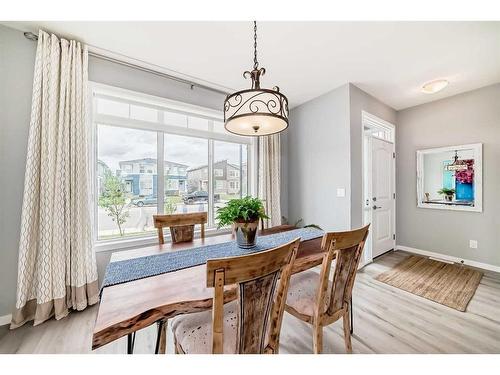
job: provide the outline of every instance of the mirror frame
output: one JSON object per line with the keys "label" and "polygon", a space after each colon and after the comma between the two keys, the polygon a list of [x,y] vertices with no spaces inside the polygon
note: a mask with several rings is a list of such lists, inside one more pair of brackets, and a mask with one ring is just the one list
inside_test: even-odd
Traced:
{"label": "mirror frame", "polygon": [[[474,144],[470,144],[444,147],[418,150],[416,151],[417,163],[417,208],[435,209],[459,211],[482,212],[482,153],[483,143],[476,143]],[[423,202],[424,198],[424,156],[430,154],[453,151],[456,150],[473,150],[474,154],[474,206],[457,206],[442,204],[426,204]]]}

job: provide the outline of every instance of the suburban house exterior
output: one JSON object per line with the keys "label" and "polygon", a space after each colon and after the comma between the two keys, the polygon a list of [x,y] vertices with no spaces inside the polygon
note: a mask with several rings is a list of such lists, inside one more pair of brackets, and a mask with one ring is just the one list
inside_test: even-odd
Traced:
{"label": "suburban house exterior", "polygon": [[[214,177],[214,194],[227,194],[231,195],[240,193],[241,184],[243,176],[240,175],[240,167],[230,163],[226,160],[222,160],[214,163],[213,169]],[[203,165],[198,167],[192,168],[187,171],[188,188],[188,192],[199,191],[208,191],[208,165]]]}
{"label": "suburban house exterior", "polygon": [[[157,196],[157,160],[153,158],[144,158],[142,159],[128,160],[119,162],[121,176],[124,183],[126,192],[130,193],[135,196]],[[187,170],[188,166],[183,164],[167,161],[164,162],[165,170],[165,193],[168,195],[177,195],[187,193]]]}

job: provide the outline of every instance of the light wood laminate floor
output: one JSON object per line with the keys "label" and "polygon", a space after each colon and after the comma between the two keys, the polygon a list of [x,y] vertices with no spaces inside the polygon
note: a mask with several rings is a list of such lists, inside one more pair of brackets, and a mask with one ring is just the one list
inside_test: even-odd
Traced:
{"label": "light wood laminate floor", "polygon": [[[398,251],[384,255],[360,271],[357,276],[353,295],[354,303],[354,334],[352,339],[353,353],[500,353],[500,274],[486,271],[477,290],[468,307],[466,312],[460,312],[374,280],[375,276],[389,269],[410,254]],[[91,353],[91,334],[97,310],[96,306],[81,312],[74,312],[61,321],[52,320],[36,327],[27,325],[10,332],[6,326],[0,328],[0,353]],[[280,342],[280,353],[312,353],[312,327],[285,313]],[[324,329],[324,353],[344,353],[341,320]],[[152,326],[137,333],[135,348],[135,353],[153,353],[156,333],[156,327]],[[93,351],[93,353],[126,353],[126,337]],[[170,333],[167,348],[168,354],[173,352],[172,335]]]}

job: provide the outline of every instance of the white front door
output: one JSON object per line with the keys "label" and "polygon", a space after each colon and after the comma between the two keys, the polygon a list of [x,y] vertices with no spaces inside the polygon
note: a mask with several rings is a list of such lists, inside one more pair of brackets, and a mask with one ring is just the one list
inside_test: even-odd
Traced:
{"label": "white front door", "polygon": [[394,175],[393,170],[394,166],[393,159],[393,144],[387,141],[372,137],[372,195],[370,204],[372,209],[372,224],[371,228],[372,234],[372,258],[378,256],[394,248],[394,214],[395,204],[393,187],[394,185],[393,177]]}

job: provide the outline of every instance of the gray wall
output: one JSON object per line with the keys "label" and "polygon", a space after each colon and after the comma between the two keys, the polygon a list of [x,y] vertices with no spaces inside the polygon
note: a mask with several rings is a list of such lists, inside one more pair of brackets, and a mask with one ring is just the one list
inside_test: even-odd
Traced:
{"label": "gray wall", "polygon": [[[500,83],[492,86],[400,111],[397,116],[396,171],[397,193],[397,243],[401,245],[485,263],[500,266],[500,127]],[[458,145],[470,143],[483,143],[483,213],[463,212],[416,208],[416,150],[436,147]],[[469,239],[478,240],[478,249],[469,249]]]}
{"label": "gray wall", "polygon": [[31,104],[33,75],[36,44],[26,39],[21,32],[0,25],[0,316],[10,314],[15,304],[15,295],[17,279],[18,244],[19,240],[24,176]]}
{"label": "gray wall", "polygon": [[[300,218],[304,219],[304,224],[317,224],[327,230],[340,230],[350,228],[350,166],[349,159],[350,155],[349,132],[349,88],[347,84],[328,93],[301,105],[291,110],[290,119],[290,127],[288,133],[288,205],[289,221],[293,223]],[[336,196],[336,188],[346,188],[346,197],[340,198]]]}
{"label": "gray wall", "polygon": [[[363,203],[362,180],[362,110],[366,111],[391,123],[396,124],[396,111],[352,84],[348,84],[297,107],[290,112],[291,124],[288,135],[289,147],[288,159],[289,167],[288,208],[291,222],[303,217],[306,223],[321,223],[322,227],[337,230],[359,227],[362,225],[362,207]],[[336,188],[346,188],[346,198],[336,197]]]}
{"label": "gray wall", "polygon": [[362,111],[365,111],[390,123],[396,126],[396,111],[387,105],[352,84],[349,84],[350,112],[350,132],[351,180],[351,227],[356,228],[361,227],[363,223],[363,185],[362,152],[363,142],[362,119]]}

